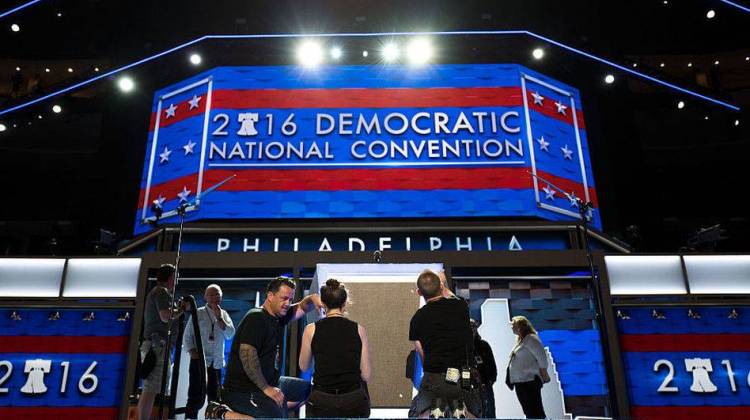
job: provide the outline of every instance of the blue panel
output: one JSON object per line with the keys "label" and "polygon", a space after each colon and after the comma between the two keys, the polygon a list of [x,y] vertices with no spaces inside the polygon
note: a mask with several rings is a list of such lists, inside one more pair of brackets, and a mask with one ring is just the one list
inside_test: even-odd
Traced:
{"label": "blue panel", "polygon": [[[631,404],[647,406],[727,406],[750,405],[750,387],[747,380],[750,369],[750,353],[744,352],[629,352],[624,354],[624,364],[629,388]],[[717,388],[716,392],[706,393],[695,392],[690,389],[693,382],[693,374],[686,370],[685,359],[702,358],[710,359],[713,371],[709,373],[710,380]],[[667,385],[678,388],[677,393],[657,392],[660,386],[667,376],[668,368],[662,365],[657,373],[653,371],[655,362],[663,358],[671,362],[674,368],[674,379]],[[737,391],[731,391],[730,383],[725,366],[721,364],[724,359],[730,361],[734,375]]]}
{"label": "blue panel", "polygon": [[727,333],[731,334],[750,333],[750,318],[746,315],[750,313],[750,308],[745,307],[736,309],[741,315],[733,319],[728,318],[731,307],[702,307],[692,308],[700,315],[701,319],[692,319],[688,317],[688,307],[682,308],[658,308],[658,311],[666,317],[665,319],[656,319],[652,317],[653,308],[644,308],[622,309],[631,318],[626,320],[618,319],[618,327],[621,334],[700,334]]}
{"label": "blue panel", "polygon": [[548,347],[553,357],[565,396],[606,395],[607,391],[606,374],[604,370],[604,364],[599,333],[597,330],[545,330],[538,332],[544,345]]}
{"label": "blue panel", "polygon": [[[57,311],[52,309],[45,310],[25,309],[2,309],[0,313],[0,336],[125,336],[130,335],[131,329],[130,319],[126,321],[116,321],[125,311],[101,310],[94,310],[95,316],[92,321],[81,321],[84,317],[90,314],[92,310],[60,310],[60,319],[56,321],[48,321],[49,315]],[[23,319],[17,322],[11,319],[11,312],[16,312]]]}

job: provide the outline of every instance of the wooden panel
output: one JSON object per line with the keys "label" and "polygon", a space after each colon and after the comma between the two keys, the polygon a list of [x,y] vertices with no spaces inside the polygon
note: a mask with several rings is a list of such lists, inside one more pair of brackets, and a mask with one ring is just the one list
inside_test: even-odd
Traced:
{"label": "wooden panel", "polygon": [[405,365],[407,356],[413,347],[408,339],[409,322],[419,305],[419,299],[413,283],[365,283],[351,282],[346,284],[354,303],[349,307],[349,318],[365,326],[369,338],[373,376],[369,388],[373,407],[406,408],[410,406],[412,395],[412,384],[405,376]]}

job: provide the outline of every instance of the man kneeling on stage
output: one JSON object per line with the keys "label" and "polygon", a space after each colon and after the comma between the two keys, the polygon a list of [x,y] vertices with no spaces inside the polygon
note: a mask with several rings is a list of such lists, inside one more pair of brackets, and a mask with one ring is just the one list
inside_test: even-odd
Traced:
{"label": "man kneeling on stage", "polygon": [[321,301],[317,294],[309,295],[296,304],[291,305],[295,289],[295,283],[289,279],[280,277],[268,283],[266,299],[261,308],[250,309],[239,325],[231,348],[224,386],[223,402],[234,411],[256,417],[286,417],[288,409],[293,409],[305,402],[310,393],[310,384],[302,379],[287,377],[280,377],[282,358],[281,349],[284,327],[290,322],[300,319],[305,313],[321,307]]}
{"label": "man kneeling on stage", "polygon": [[443,298],[443,285],[438,275],[431,271],[426,270],[419,275],[417,283],[418,293],[425,298],[426,304],[415,313],[410,322],[409,337],[424,362],[424,374],[417,396],[413,399],[408,417],[478,417],[482,416],[480,391],[476,385],[476,371],[473,367],[473,336],[470,324],[468,306],[465,300]]}

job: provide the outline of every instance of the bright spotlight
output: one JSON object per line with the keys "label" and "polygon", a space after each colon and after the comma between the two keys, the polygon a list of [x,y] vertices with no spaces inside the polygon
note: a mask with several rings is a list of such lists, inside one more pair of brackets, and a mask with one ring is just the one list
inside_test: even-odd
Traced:
{"label": "bright spotlight", "polygon": [[421,38],[419,38],[411,41],[408,46],[407,50],[407,54],[408,58],[412,64],[417,65],[425,64],[432,58],[433,54],[433,48],[429,40]]}
{"label": "bright spotlight", "polygon": [[533,50],[532,53],[533,58],[539,60],[543,58],[545,53],[544,54],[544,50],[541,48],[537,48]]}
{"label": "bright spotlight", "polygon": [[43,119],[43,117],[40,113],[38,116],[37,114],[38,119]]}
{"label": "bright spotlight", "polygon": [[4,124],[0,123],[0,132],[3,132],[7,130],[7,128]]}
{"label": "bright spotlight", "polygon": [[637,63],[633,63],[632,66],[632,67],[637,68],[638,66],[638,64]]}
{"label": "bright spotlight", "polygon": [[45,72],[47,73],[51,72],[51,69],[47,68],[45,68]]}
{"label": "bright spotlight", "polygon": [[10,27],[13,32],[18,32],[20,31],[20,27],[19,25],[14,23]]}
{"label": "bright spotlight", "polygon": [[683,101],[679,101],[677,105],[678,110],[679,109],[683,109],[685,106],[685,102]]}
{"label": "bright spotlight", "polygon": [[604,80],[606,84],[612,84],[615,80],[615,79],[614,75],[610,74],[607,74]]}
{"label": "bright spotlight", "polygon": [[193,65],[197,65],[201,64],[202,60],[202,57],[198,54],[195,53],[190,55],[189,60]]}
{"label": "bright spotlight", "polygon": [[99,67],[95,67],[94,70],[95,72],[99,72],[100,71]]}
{"label": "bright spotlight", "polygon": [[663,68],[665,67],[665,63],[663,62],[661,62],[659,66],[659,67]]}
{"label": "bright spotlight", "polygon": [[707,11],[706,16],[709,19],[711,19],[715,17],[716,16],[716,12],[712,9]]}
{"label": "bright spotlight", "polygon": [[297,58],[301,65],[308,67],[314,67],[322,63],[323,59],[323,51],[320,44],[316,42],[312,41],[306,41],[298,47],[297,52]]}
{"label": "bright spotlight", "polygon": [[74,71],[73,68],[69,68],[71,67],[67,68],[67,70],[70,74],[71,73]]}
{"label": "bright spotlight", "polygon": [[690,61],[687,65],[688,67],[692,67],[693,65],[692,61],[691,63]]}
{"label": "bright spotlight", "polygon": [[740,124],[740,120],[738,119],[734,121],[734,126],[739,126]]}
{"label": "bright spotlight", "polygon": [[59,114],[62,110],[62,108],[61,106],[56,104],[57,105],[53,105],[52,109],[54,113],[55,113]]}
{"label": "bright spotlight", "polygon": [[715,60],[713,64],[717,66],[721,63],[720,62],[719,60]]}
{"label": "bright spotlight", "polygon": [[366,58],[366,56],[367,58],[369,54],[367,50],[365,50],[362,52],[362,56]]}
{"label": "bright spotlight", "polygon": [[343,53],[341,48],[339,47],[333,47],[330,52],[331,57],[335,60],[339,60],[342,57]]}
{"label": "bright spotlight", "polygon": [[17,71],[21,71],[21,69],[18,65],[15,69]]}
{"label": "bright spotlight", "polygon": [[397,60],[399,55],[399,50],[397,45],[393,43],[388,43],[383,47],[382,54],[383,58],[385,62],[393,62]]}
{"label": "bright spotlight", "polygon": [[126,93],[130,92],[135,88],[135,84],[133,80],[129,77],[128,76],[124,76],[119,79],[118,83],[118,87],[119,87],[121,91]]}

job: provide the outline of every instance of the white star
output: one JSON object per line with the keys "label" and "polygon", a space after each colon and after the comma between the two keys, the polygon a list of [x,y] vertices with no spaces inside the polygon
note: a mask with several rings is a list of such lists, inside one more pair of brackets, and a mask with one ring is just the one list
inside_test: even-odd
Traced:
{"label": "white star", "polygon": [[560,102],[555,102],[555,104],[557,108],[557,112],[563,115],[566,115],[566,112],[567,106],[564,105]]}
{"label": "white star", "polygon": [[164,163],[169,161],[169,156],[172,152],[165,146],[164,150],[163,152],[159,154],[160,158],[160,163]]}
{"label": "white star", "polygon": [[185,155],[191,154],[194,153],[193,147],[198,143],[192,142],[192,140],[189,140],[187,144],[183,146],[183,148],[185,151]]}
{"label": "white star", "polygon": [[570,207],[577,207],[579,206],[578,199],[575,194],[574,192],[571,192],[568,197],[568,198],[570,201]]}
{"label": "white star", "polygon": [[539,144],[540,150],[543,150],[549,152],[548,147],[551,144],[545,140],[543,136],[537,140]]}
{"label": "white star", "polygon": [[532,96],[534,100],[534,104],[543,105],[543,103],[544,97],[543,97],[537,92],[532,92]]}
{"label": "white star", "polygon": [[191,109],[198,108],[199,104],[199,102],[202,98],[202,97],[195,95],[194,96],[191,100],[187,101],[189,102],[189,109]]}
{"label": "white star", "polygon": [[573,151],[570,149],[569,149],[567,144],[560,150],[563,152],[565,160],[566,159],[572,160],[572,155]]}
{"label": "white star", "polygon": [[549,185],[548,185],[544,187],[543,190],[544,191],[546,196],[545,198],[550,200],[554,201],[554,196],[556,192],[555,190],[551,189]]}
{"label": "white star", "polygon": [[157,208],[161,208],[165,200],[166,202],[166,198],[164,198],[160,193],[158,197],[158,198],[154,200],[153,199],[153,203]]}
{"label": "white star", "polygon": [[174,104],[170,104],[170,107],[165,110],[166,114],[166,118],[174,117],[177,108]]}
{"label": "white star", "polygon": [[191,193],[190,189],[189,191],[184,185],[182,192],[181,192],[176,195],[180,198],[180,202],[187,201],[188,201],[188,197]]}

